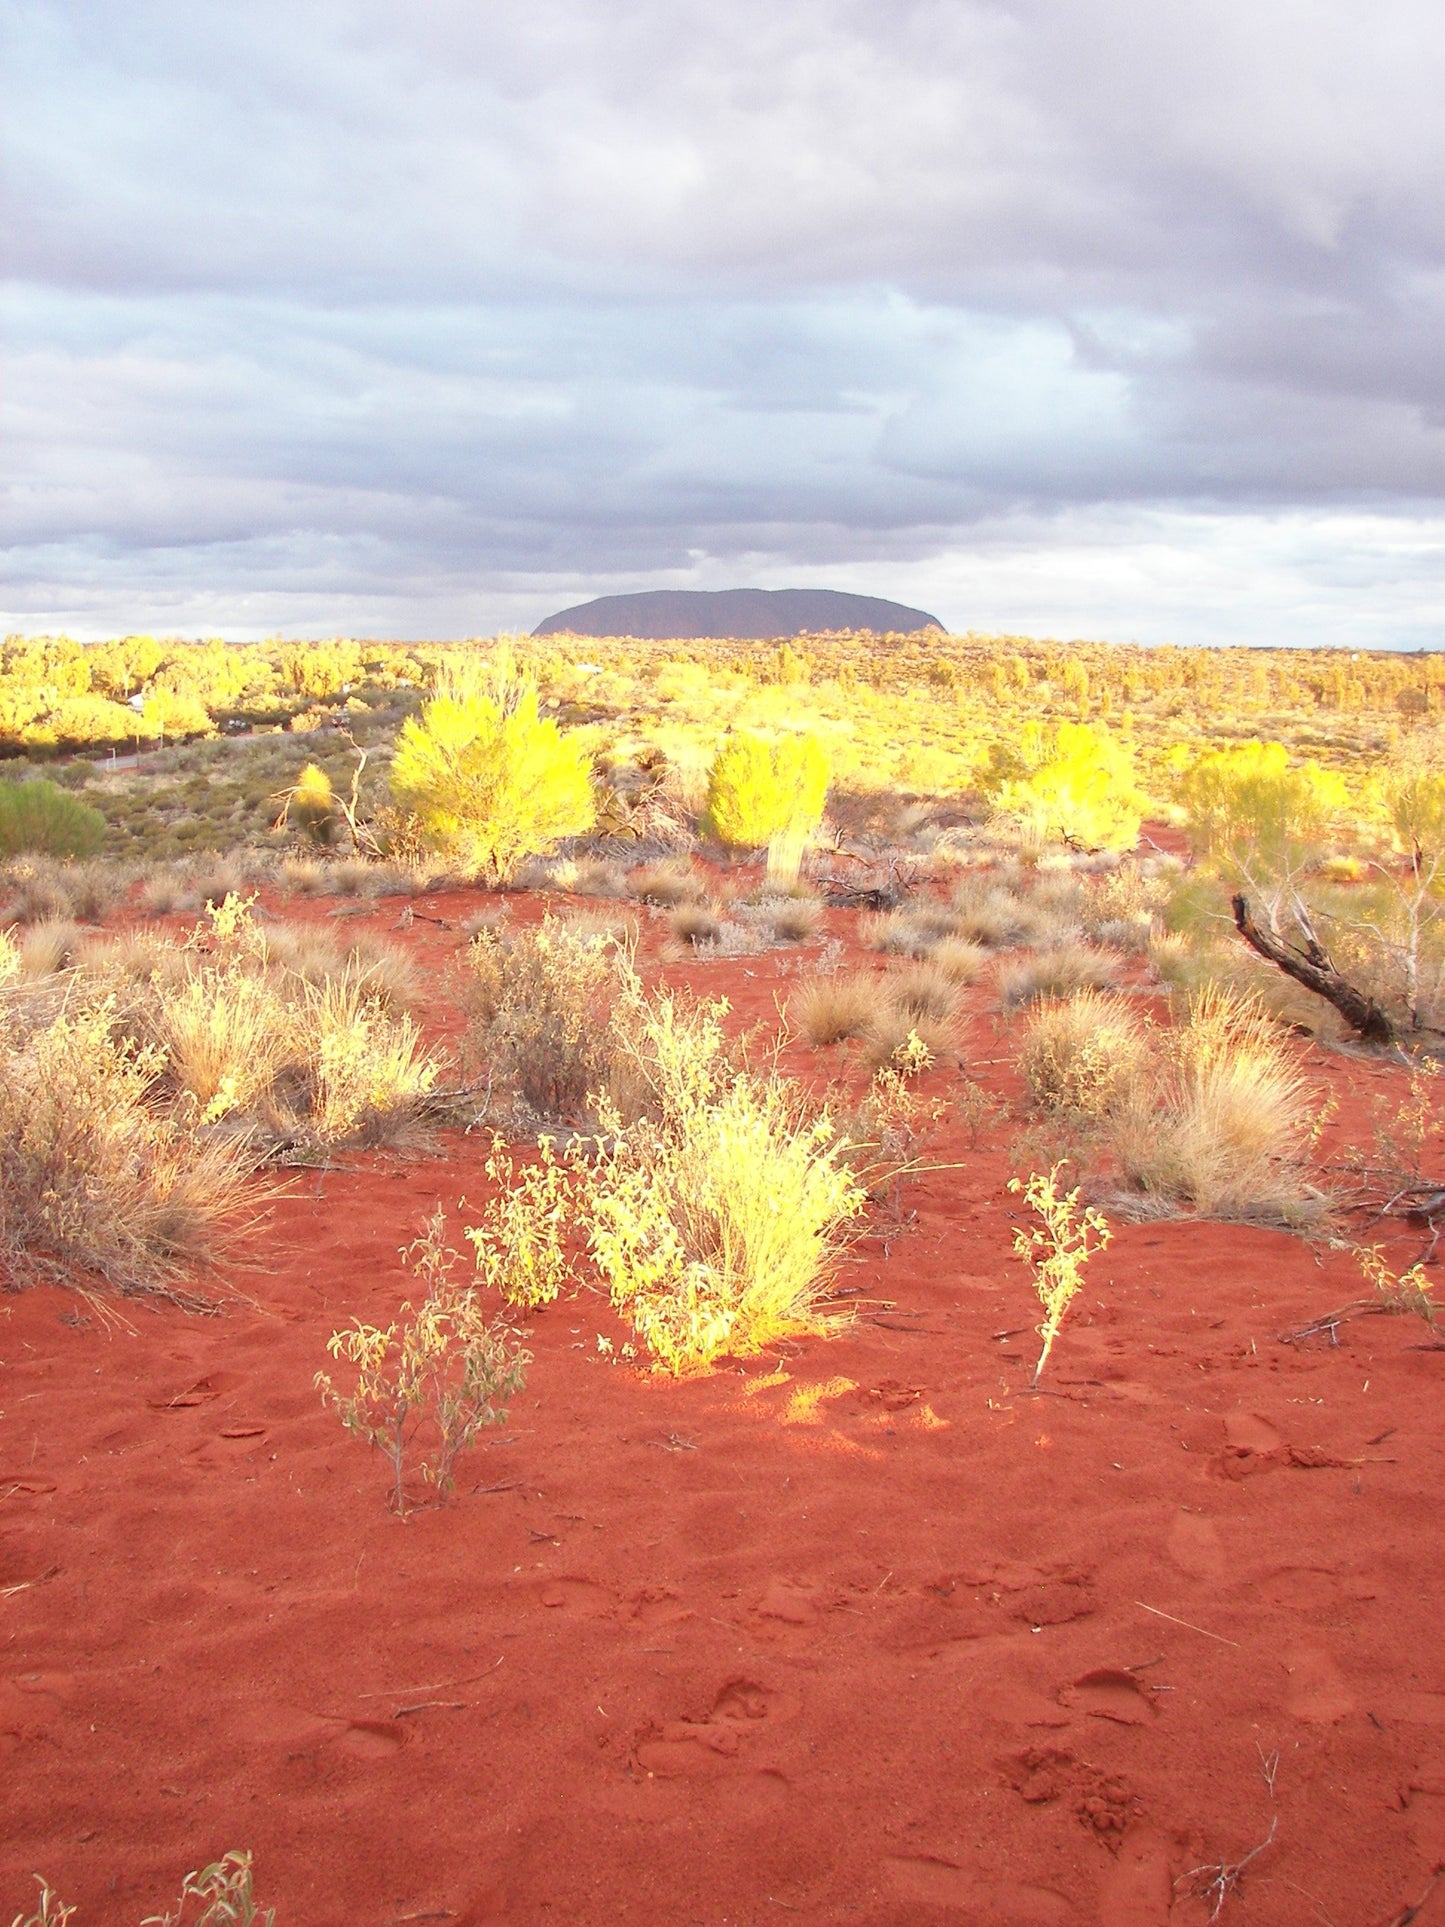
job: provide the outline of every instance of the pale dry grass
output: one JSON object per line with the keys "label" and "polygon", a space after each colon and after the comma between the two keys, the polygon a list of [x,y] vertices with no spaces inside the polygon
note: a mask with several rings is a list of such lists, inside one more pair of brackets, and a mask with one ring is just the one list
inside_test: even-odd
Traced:
{"label": "pale dry grass", "polygon": [[1323,1215],[1324,1201],[1309,1179],[1304,1160],[1311,1140],[1313,1098],[1287,1041],[1260,1003],[1208,986],[1191,997],[1185,1022],[1170,1035],[1151,1090],[1119,1115],[1112,1135],[1120,1174],[1144,1196],[1189,1204],[1203,1214],[1306,1225]]}
{"label": "pale dry grass", "polygon": [[1020,1048],[1019,1063],[1033,1102],[1041,1111],[1063,1115],[1094,1125],[1124,1108],[1153,1073],[1149,1039],[1132,1009],[1120,999],[1086,989],[1064,1000],[1041,1003],[1030,1015]]}
{"label": "pale dry grass", "polygon": [[815,976],[800,983],[789,999],[787,1009],[788,1021],[814,1048],[824,1048],[869,1034],[888,1007],[889,999],[885,978],[871,972]]}
{"label": "pale dry grass", "polygon": [[1117,975],[1116,966],[1108,956],[1081,943],[1073,942],[1039,950],[1002,966],[998,978],[1000,1000],[1007,1011],[1046,996],[1066,996],[1086,988],[1103,988],[1113,983]]}
{"label": "pale dry grass", "polygon": [[124,1292],[171,1291],[187,1273],[216,1260],[245,1200],[251,1161],[244,1147],[210,1138],[178,1123],[158,1100],[159,1057],[113,1035],[114,1010],[105,1002],[63,1010],[31,1029],[10,1008],[3,1013],[4,1076],[0,1080],[0,1248],[14,1279],[101,1277]]}

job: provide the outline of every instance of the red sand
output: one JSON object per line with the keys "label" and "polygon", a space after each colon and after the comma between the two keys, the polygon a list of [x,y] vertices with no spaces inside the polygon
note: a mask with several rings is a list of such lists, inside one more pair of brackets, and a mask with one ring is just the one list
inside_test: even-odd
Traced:
{"label": "red sand", "polygon": [[[444,1161],[359,1160],[346,1173],[304,1174],[276,1205],[240,1302],[215,1319],[128,1304],[131,1329],[108,1330],[83,1297],[42,1287],[0,1301],[0,1789],[0,1919],[30,1904],[32,1869],[79,1907],[76,1927],[128,1927],[173,1898],[184,1870],[235,1846],[254,1850],[258,1893],[285,1927],[382,1927],[382,1923],[962,1923],[969,1927],[1148,1927],[1209,1918],[1196,1889],[1274,1834],[1222,1901],[1224,1922],[1347,1927],[1445,1923],[1445,1677],[1438,1662],[1440,1355],[1417,1320],[1368,1317],[1301,1347],[1277,1334],[1359,1295],[1354,1266],[1278,1233],[1183,1223],[1121,1228],[1066,1324],[1040,1396],[1026,1394],[1038,1307],[1010,1248],[1007,1128],[940,1147],[960,1165],[910,1188],[916,1222],[863,1245],[843,1281],[868,1301],[852,1334],[681,1385],[604,1362],[596,1334],[621,1335],[606,1303],[585,1292],[534,1319],[532,1374],[506,1428],[463,1463],[460,1501],[398,1521],[385,1510],[386,1468],[323,1412],[312,1384],[330,1332],[356,1315],[387,1322],[406,1284],[396,1250],[435,1200],[480,1195],[483,1141],[452,1139]],[[680,972],[770,1016],[787,952]],[[1342,1092],[1399,1083],[1398,1074],[1310,1053],[1313,1073]],[[412,939],[439,958],[456,939],[418,922]],[[976,1014],[974,1059],[1009,1051]]]}

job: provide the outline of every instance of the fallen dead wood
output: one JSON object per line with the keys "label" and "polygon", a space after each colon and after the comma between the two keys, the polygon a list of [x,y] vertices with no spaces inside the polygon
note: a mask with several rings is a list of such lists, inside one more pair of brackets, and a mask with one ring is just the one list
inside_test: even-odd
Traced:
{"label": "fallen dead wood", "polygon": [[1330,1003],[1363,1041],[1392,1047],[1397,1041],[1392,1021],[1374,999],[1341,976],[1315,938],[1309,937],[1302,949],[1259,927],[1251,916],[1247,898],[1241,892],[1231,899],[1236,929],[1253,950],[1299,984]]}

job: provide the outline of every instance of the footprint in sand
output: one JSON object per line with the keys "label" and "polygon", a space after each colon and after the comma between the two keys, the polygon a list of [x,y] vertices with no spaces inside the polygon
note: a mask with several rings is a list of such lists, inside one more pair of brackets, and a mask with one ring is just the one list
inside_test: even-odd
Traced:
{"label": "footprint in sand", "polygon": [[1355,1700],[1333,1658],[1323,1650],[1315,1647],[1297,1647],[1286,1651],[1284,1658],[1289,1681],[1285,1707],[1292,1716],[1310,1723],[1332,1724],[1354,1710]]}
{"label": "footprint in sand", "polygon": [[1088,1671],[1060,1693],[1060,1703],[1089,1715],[1109,1720],[1117,1724],[1135,1726],[1149,1724],[1156,1716],[1156,1709],[1151,1699],[1132,1674],[1123,1668],[1104,1667]]}
{"label": "footprint in sand", "polygon": [[744,1756],[748,1745],[764,1724],[790,1714],[797,1707],[756,1681],[745,1677],[728,1681],[715,1697],[708,1715],[702,1719],[665,1721],[660,1731],[642,1740],[634,1751],[637,1763],[647,1774],[663,1779],[704,1777],[723,1772]]}
{"label": "footprint in sand", "polygon": [[611,1611],[614,1603],[611,1593],[600,1584],[582,1577],[562,1576],[546,1580],[538,1590],[538,1601],[543,1608],[575,1617],[603,1617]]}
{"label": "footprint in sand", "polygon": [[1222,1469],[1227,1477],[1237,1480],[1288,1462],[1288,1446],[1275,1426],[1261,1414],[1239,1411],[1226,1415],[1224,1420],[1225,1442],[1222,1458]]}
{"label": "footprint in sand", "polygon": [[815,1596],[808,1588],[798,1583],[774,1580],[766,1589],[754,1610],[757,1617],[795,1627],[808,1627],[817,1623],[818,1611]]}
{"label": "footprint in sand", "polygon": [[946,1859],[929,1856],[890,1856],[883,1862],[888,1883],[899,1898],[911,1906],[968,1911],[971,1918],[992,1927],[1076,1927],[1081,1917],[1064,1897],[1047,1888],[1024,1883],[988,1881]]}
{"label": "footprint in sand", "polygon": [[1213,1520],[1185,1511],[1179,1511],[1171,1524],[1165,1543],[1166,1552],[1175,1565],[1189,1576],[1210,1582],[1220,1582],[1226,1577],[1227,1563],[1218,1530]]}
{"label": "footprint in sand", "polygon": [[1098,1896],[1098,1927],[1167,1927],[1174,1898],[1170,1872],[1169,1844],[1164,1837],[1147,1829],[1129,1833],[1104,1877]]}

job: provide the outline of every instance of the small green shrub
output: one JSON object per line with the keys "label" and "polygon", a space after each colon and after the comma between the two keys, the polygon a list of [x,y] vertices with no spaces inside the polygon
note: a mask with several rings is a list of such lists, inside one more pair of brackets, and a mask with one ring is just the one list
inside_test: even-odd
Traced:
{"label": "small green shrub", "polygon": [[68,858],[91,856],[98,851],[105,839],[106,821],[100,811],[74,797],[46,778],[24,781],[0,780],[0,858],[29,853]]}
{"label": "small green shrub", "polygon": [[1131,752],[1107,733],[1081,723],[1063,722],[1053,732],[1025,731],[1022,741],[995,752],[989,780],[996,819],[1013,824],[1027,843],[1037,848],[1050,839],[1091,850],[1123,850],[1137,843],[1144,803],[1136,783]]}
{"label": "small green shrub", "polygon": [[[275,1909],[260,1910],[253,1896],[251,1853],[231,1851],[209,1866],[186,1874],[176,1906],[164,1914],[147,1916],[140,1927],[274,1927]],[[34,1876],[40,1891],[36,1910],[26,1917],[16,1916],[11,1927],[65,1927],[77,1910],[62,1902],[44,1879]]]}
{"label": "small green shrub", "polygon": [[329,775],[315,763],[308,763],[302,770],[287,798],[285,815],[310,841],[319,846],[329,844],[334,836],[339,816],[338,806]]}

